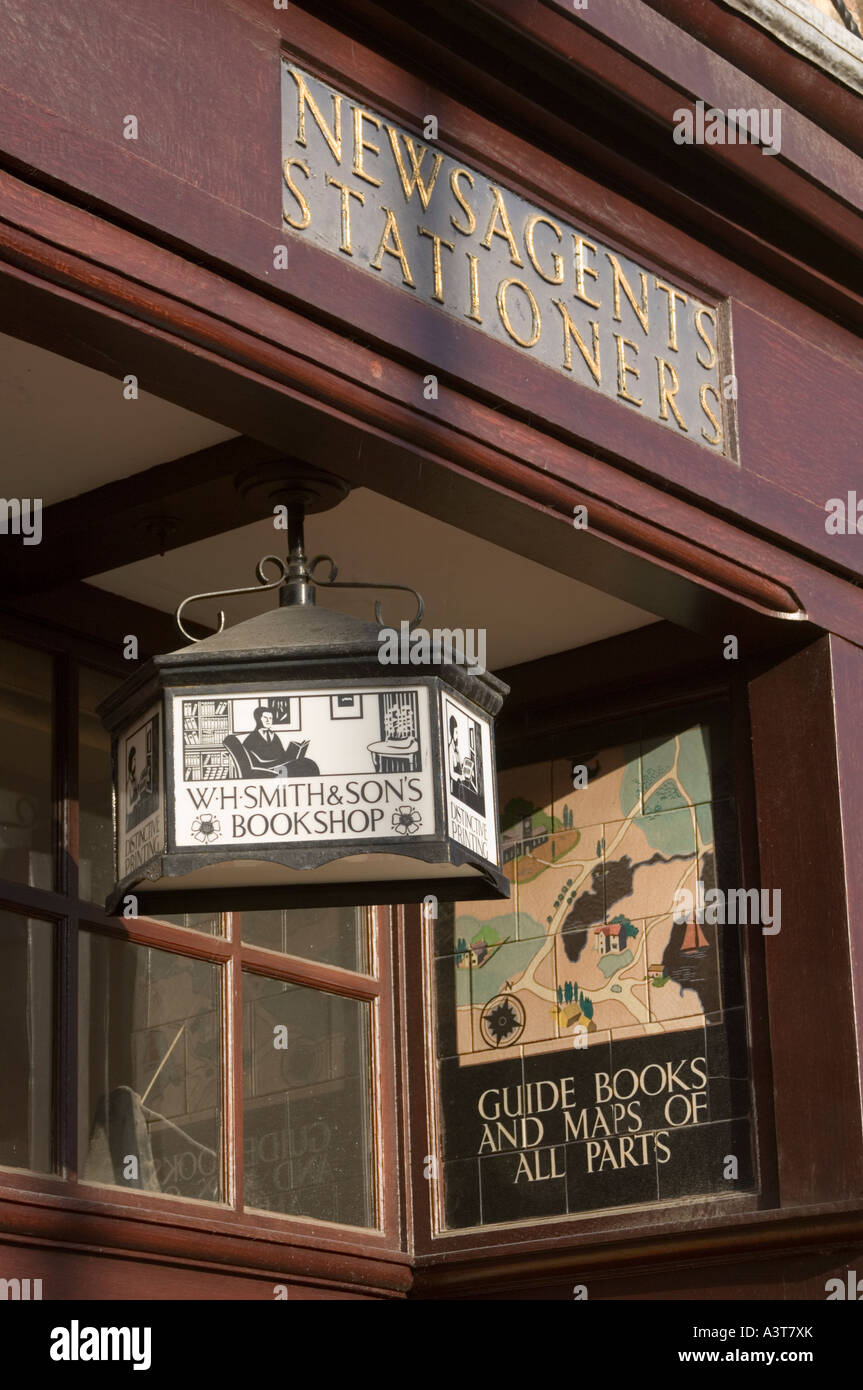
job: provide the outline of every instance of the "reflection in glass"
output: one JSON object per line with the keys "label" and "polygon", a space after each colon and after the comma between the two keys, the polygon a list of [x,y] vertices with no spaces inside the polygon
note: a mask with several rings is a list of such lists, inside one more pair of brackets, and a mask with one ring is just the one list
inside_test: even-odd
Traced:
{"label": "reflection in glass", "polygon": [[243,912],[242,917],[242,939],[248,944],[360,972],[368,971],[367,916],[365,909],[353,907]]}
{"label": "reflection in glass", "polygon": [[182,927],[196,930],[209,935],[217,936],[221,934],[220,918],[218,913],[198,913],[172,914],[151,912],[150,916],[152,919]]}
{"label": "reflection in glass", "polygon": [[96,708],[120,683],[116,677],[81,666],[79,690],[79,896],[86,901],[103,903],[114,882],[114,857],[112,811],[112,771],[110,737],[95,713]]}
{"label": "reflection in glass", "polygon": [[370,1006],[364,1002],[243,973],[245,1206],[364,1227],[374,1225],[373,1160],[370,1072]]}
{"label": "reflection in glass", "polygon": [[220,1150],[221,1134],[219,967],[211,963],[82,931],[79,940],[79,1146],[83,1180],[142,1189],[216,1202],[222,1197]]}
{"label": "reflection in glass", "polygon": [[0,1089],[0,1164],[42,1172],[52,1171],[53,1056],[54,928],[50,923],[30,920],[9,912],[0,912],[0,1053],[4,1076]]}
{"label": "reflection in glass", "polygon": [[52,730],[52,658],[40,652],[0,639],[0,877],[46,889],[53,887],[51,764]]}

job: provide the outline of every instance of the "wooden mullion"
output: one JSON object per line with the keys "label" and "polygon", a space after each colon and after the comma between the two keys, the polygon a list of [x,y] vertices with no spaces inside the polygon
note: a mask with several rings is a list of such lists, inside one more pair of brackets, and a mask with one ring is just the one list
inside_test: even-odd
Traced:
{"label": "wooden mullion", "polygon": [[[79,881],[79,762],[78,729],[79,718],[78,665],[68,653],[55,655],[52,706],[53,885],[69,904],[77,901]],[[54,1076],[56,1089],[53,1109],[57,1166],[74,1183],[77,1173],[77,1033],[78,1027],[77,986],[77,915],[67,909],[55,928],[55,961],[57,965],[54,1023]]]}
{"label": "wooden mullion", "polygon": [[243,968],[268,977],[362,1000],[375,1000],[381,995],[381,981],[369,975],[322,963],[299,958],[236,942],[238,956]]}
{"label": "wooden mullion", "polygon": [[223,1122],[222,1127],[224,1200],[239,1213],[243,1212],[245,1199],[244,1178],[244,1113],[243,1102],[244,1086],[243,1065],[244,1061],[242,969],[242,961],[237,918],[226,924],[231,936],[230,953],[222,973],[222,1064]]}
{"label": "wooden mullion", "polygon": [[112,917],[94,910],[92,904],[82,904],[80,916],[82,927],[95,933],[115,937],[134,943],[166,950],[176,954],[217,961],[226,961],[230,954],[230,945],[223,937],[207,935],[192,928],[186,928],[144,917]]}
{"label": "wooden mullion", "polygon": [[54,1111],[57,1125],[57,1154],[60,1172],[72,1183],[77,1183],[78,1164],[78,917],[71,914],[55,927],[59,938],[55,955],[58,965],[58,979],[55,994],[57,1012],[54,1074],[57,1086]]}

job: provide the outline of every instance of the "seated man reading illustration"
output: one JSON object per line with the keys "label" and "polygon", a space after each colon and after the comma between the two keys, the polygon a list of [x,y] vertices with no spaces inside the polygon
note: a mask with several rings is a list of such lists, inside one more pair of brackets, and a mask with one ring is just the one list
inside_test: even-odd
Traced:
{"label": "seated man reading illustration", "polygon": [[253,771],[260,770],[280,776],[294,777],[319,774],[318,764],[305,756],[309,740],[301,743],[292,741],[286,749],[280,738],[272,729],[273,712],[260,705],[254,712],[255,728],[242,741]]}

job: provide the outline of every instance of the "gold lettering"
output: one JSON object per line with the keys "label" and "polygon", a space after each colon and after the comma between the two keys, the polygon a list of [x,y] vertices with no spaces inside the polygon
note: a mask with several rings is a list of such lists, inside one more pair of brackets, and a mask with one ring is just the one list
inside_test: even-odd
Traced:
{"label": "gold lettering", "polygon": [[[407,258],[402,243],[394,211],[384,206],[381,210],[386,213],[386,221],[375,256],[370,263],[372,267],[378,270],[382,270],[382,259],[384,254],[390,254],[399,260],[401,266],[403,282],[415,288],[415,282],[411,274]],[[392,245],[387,244],[392,238]]]}
{"label": "gold lettering", "polygon": [[[496,234],[506,240],[510,250],[510,258],[513,264],[522,268],[523,262],[519,255],[517,246],[502,193],[498,187],[492,185],[491,190],[494,200],[485,236],[480,244],[487,249],[491,249],[491,237]],[[500,227],[496,225],[499,219]]]}
{"label": "gold lettering", "polygon": [[566,370],[572,371],[572,350],[570,338],[574,338],[577,346],[597,385],[601,385],[599,336],[598,321],[589,321],[592,332],[593,353],[591,354],[581,336],[578,329],[569,312],[567,305],[561,300],[552,300],[560,312],[563,319],[564,341],[564,358],[563,365]]}
{"label": "gold lettering", "polygon": [[[499,312],[505,328],[513,340],[521,346],[527,348],[533,347],[538,340],[541,332],[541,319],[539,307],[533,294],[525,284],[515,279],[509,278],[501,281],[497,290],[497,303]],[[515,285],[526,294],[530,305],[532,321],[532,331],[529,339],[523,339],[516,333],[510,321],[507,308],[506,297],[509,289]]]}
{"label": "gold lettering", "polygon": [[668,346],[670,350],[678,351],[676,301],[684,305],[688,303],[687,296],[668,284],[654,277],[655,288],[667,294],[668,320]]}
{"label": "gold lettering", "polygon": [[614,334],[617,345],[617,392],[618,396],[639,406],[643,405],[643,400],[629,394],[626,379],[627,373],[633,374],[637,379],[640,374],[639,370],[626,362],[625,349],[629,346],[638,356],[638,347],[634,342],[627,340],[618,334]]}
{"label": "gold lettering", "polygon": [[479,323],[483,322],[479,310],[479,285],[478,256],[465,252],[469,263],[470,285],[470,312],[464,316]]}
{"label": "gold lettering", "polygon": [[718,446],[722,443],[723,433],[721,424],[711,410],[706,400],[706,393],[712,393],[721,409],[719,394],[713,385],[705,382],[700,389],[700,400],[702,409],[712,425],[715,432],[713,437],[709,436],[702,426],[701,435],[710,445]]}
{"label": "gold lettering", "polygon": [[592,254],[597,254],[597,246],[593,243],[579,235],[573,234],[576,268],[576,295],[589,306],[597,309],[601,307],[599,302],[592,301],[586,294],[584,280],[585,274],[597,281],[599,277],[598,271],[584,264],[584,251],[586,247]]}
{"label": "gold lettering", "polygon": [[429,237],[433,242],[433,262],[434,284],[433,299],[440,303],[444,303],[442,284],[441,249],[441,245],[446,246],[450,251],[454,251],[454,244],[444,239],[437,234],[419,225],[418,230],[420,236]]}
{"label": "gold lettering", "polygon": [[382,180],[368,173],[364,166],[364,152],[368,150],[376,155],[380,154],[380,148],[365,140],[362,121],[367,120],[379,130],[381,125],[380,119],[358,107],[353,107],[354,141],[353,174],[376,186],[380,186]]}
{"label": "gold lettering", "polygon": [[398,132],[392,126],[386,126],[387,133],[396,163],[406,201],[409,202],[415,188],[418,191],[423,210],[428,210],[429,204],[443,160],[443,155],[439,152],[434,153],[434,165],[427,185],[424,183],[421,170],[428,147],[423,144],[419,156],[413,138],[401,132],[401,137],[410,160],[412,168],[410,176],[404,166]]}
{"label": "gold lettering", "polygon": [[649,332],[648,316],[649,310],[647,276],[645,272],[640,271],[642,301],[640,307],[616,256],[606,250],[605,254],[611,265],[613,273],[614,319],[621,322],[620,301],[620,291],[622,286],[625,295],[636,314],[645,334]]}
{"label": "gold lettering", "polygon": [[564,267],[563,258],[558,252],[552,253],[552,263],[554,267],[554,276],[550,275],[544,271],[538,262],[536,255],[534,241],[536,227],[540,222],[550,227],[559,241],[563,240],[561,230],[553,221],[541,214],[534,214],[529,217],[525,226],[524,238],[529,259],[539,275],[550,284],[562,284],[564,279]]}
{"label": "gold lettering", "polygon": [[307,228],[311,221],[311,213],[308,201],[302,191],[298,189],[292,179],[291,170],[293,166],[298,166],[307,178],[311,177],[307,162],[298,158],[289,158],[284,161],[283,170],[285,182],[300,206],[302,221],[295,220],[283,211],[283,218],[289,225],[298,230]]}
{"label": "gold lettering", "polygon": [[[681,430],[688,433],[688,429],[681,415],[674,399],[679,389],[679,379],[675,367],[657,356],[656,360],[657,364],[659,391],[659,407],[660,419],[668,420],[668,407],[670,407]],[[666,372],[670,374],[672,384],[670,388],[666,381]]]}
{"label": "gold lettering", "polygon": [[333,131],[329,129],[312,95],[303,75],[294,69],[288,68],[298,87],[298,123],[296,140],[298,144],[307,145],[305,116],[307,106],[326,141],[337,163],[341,164],[341,110],[342,96],[338,93],[332,93],[333,107]]}
{"label": "gold lettering", "polygon": [[471,235],[476,229],[476,218],[474,213],[459,185],[459,180],[462,176],[466,178],[472,188],[474,184],[474,176],[466,169],[457,167],[452,169],[450,176],[450,183],[452,191],[458,203],[468,218],[468,226],[462,226],[451,213],[450,218],[451,223],[456,230],[464,235]]}
{"label": "gold lettering", "polygon": [[353,189],[344,183],[327,174],[326,183],[340,190],[341,208],[341,234],[340,251],[352,256],[350,213],[350,197],[356,198],[362,206],[366,197],[362,191]]}
{"label": "gold lettering", "polygon": [[716,364],[717,358],[715,343],[707,336],[702,323],[702,318],[706,317],[716,330],[716,316],[710,308],[700,307],[696,310],[695,319],[696,331],[711,354],[709,359],[706,363],[697,352],[696,359],[702,367],[708,370],[712,369]]}

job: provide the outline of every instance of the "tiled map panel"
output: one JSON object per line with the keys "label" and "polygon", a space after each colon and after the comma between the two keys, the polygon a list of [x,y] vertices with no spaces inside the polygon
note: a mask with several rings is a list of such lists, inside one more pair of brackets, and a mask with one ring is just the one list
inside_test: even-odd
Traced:
{"label": "tiled map panel", "polygon": [[755,1184],[750,1129],[750,1094],[738,933],[747,927],[711,925],[704,912],[681,913],[681,889],[699,903],[698,890],[737,886],[736,826],[723,728],[713,720],[597,749],[574,748],[571,756],[504,771],[499,778],[503,861],[512,889],[509,903],[469,903],[442,910],[435,927],[439,1080],[447,1225],[452,1228],[546,1218],[655,1201],[752,1189]]}

